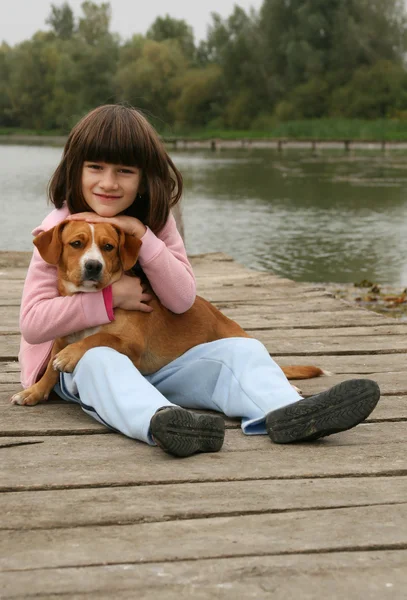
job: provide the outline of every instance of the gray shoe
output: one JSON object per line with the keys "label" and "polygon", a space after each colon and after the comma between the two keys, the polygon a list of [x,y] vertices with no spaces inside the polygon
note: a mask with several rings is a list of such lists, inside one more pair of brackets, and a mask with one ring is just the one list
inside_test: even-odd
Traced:
{"label": "gray shoe", "polygon": [[151,419],[150,430],[152,436],[157,445],[170,454],[179,457],[186,457],[199,452],[216,452],[220,450],[224,442],[225,426],[223,418],[219,415],[197,413],[189,411],[180,407],[164,407],[156,412]]}
{"label": "gray shoe", "polygon": [[374,409],[380,397],[380,388],[376,382],[368,379],[353,379],[341,383],[319,394],[298,401],[285,407],[273,411],[267,414],[266,419],[267,432],[272,441],[276,443],[288,443],[302,441],[311,441],[319,438],[350,429],[366,419]]}

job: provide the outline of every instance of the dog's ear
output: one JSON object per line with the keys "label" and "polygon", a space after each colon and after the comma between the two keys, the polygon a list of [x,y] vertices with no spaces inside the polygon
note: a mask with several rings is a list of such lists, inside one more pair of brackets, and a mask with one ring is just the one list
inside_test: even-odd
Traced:
{"label": "dog's ear", "polygon": [[62,244],[61,235],[63,228],[67,225],[68,221],[63,221],[58,225],[49,230],[42,233],[35,237],[33,241],[44,261],[53,265],[57,265],[60,259],[62,252]]}
{"label": "dog's ear", "polygon": [[121,230],[119,232],[119,254],[123,270],[126,271],[132,268],[136,264],[142,242],[139,238],[126,234]]}

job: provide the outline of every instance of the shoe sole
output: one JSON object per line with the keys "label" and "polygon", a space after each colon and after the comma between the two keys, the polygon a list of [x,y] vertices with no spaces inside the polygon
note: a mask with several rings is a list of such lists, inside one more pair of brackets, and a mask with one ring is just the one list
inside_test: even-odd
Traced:
{"label": "shoe sole", "polygon": [[225,430],[225,424],[222,416],[196,413],[180,408],[172,408],[159,411],[153,416],[151,423],[151,434],[156,443],[165,451],[177,457],[186,457],[199,452],[216,452],[220,450],[224,442]]}
{"label": "shoe sole", "polygon": [[343,382],[326,391],[269,413],[266,418],[266,426],[269,437],[276,443],[290,443],[298,441],[310,441],[336,433],[350,429],[366,419],[374,409],[380,397],[380,389],[376,382],[366,379],[356,379]]}

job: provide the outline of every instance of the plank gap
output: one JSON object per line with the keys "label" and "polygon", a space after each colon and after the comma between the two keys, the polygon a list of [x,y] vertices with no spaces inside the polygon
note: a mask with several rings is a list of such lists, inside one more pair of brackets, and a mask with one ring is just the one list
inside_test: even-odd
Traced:
{"label": "plank gap", "polygon": [[[326,475],[322,474],[276,476],[266,477],[256,476],[255,478],[251,477],[242,477],[226,478],[222,477],[204,478],[198,480],[192,479],[162,480],[137,482],[131,481],[127,482],[123,481],[106,484],[99,483],[91,484],[61,485],[16,486],[0,486],[0,493],[14,492],[41,491],[47,491],[75,489],[94,489],[105,488],[151,486],[163,485],[207,483],[214,483],[218,482],[222,483],[242,481],[277,481],[296,480],[300,481],[316,479],[330,479],[334,478],[339,479],[349,478],[356,479],[368,477],[370,478],[383,477],[389,478],[396,477],[403,477],[407,476],[407,469],[400,469],[377,471],[374,473],[369,473],[362,471],[355,473],[331,473]],[[257,450],[258,454],[265,451]]]}
{"label": "plank gap", "polygon": [[169,563],[173,564],[180,563],[195,562],[224,559],[253,558],[258,558],[276,556],[288,556],[326,554],[330,554],[335,553],[339,554],[344,553],[375,552],[382,551],[407,550],[407,543],[376,544],[372,543],[372,545],[348,546],[343,546],[332,548],[326,548],[291,551],[291,550],[275,552],[249,552],[243,553],[225,554],[220,557],[217,555],[211,555],[196,557],[169,558],[163,559],[150,559],[134,561],[114,561],[92,562],[85,564],[71,564],[47,567],[43,566],[35,568],[7,569],[3,569],[1,573],[13,573],[30,572],[68,569],[77,569],[95,567],[104,567],[124,565],[133,565],[164,564]]}
{"label": "plank gap", "polygon": [[[328,506],[322,505],[315,505],[302,508],[291,508],[247,510],[239,510],[226,512],[200,513],[190,513],[187,515],[168,516],[164,518],[156,518],[147,516],[130,519],[110,520],[94,521],[90,523],[70,524],[66,526],[53,524],[52,530],[77,529],[91,529],[99,527],[123,527],[131,525],[155,523],[167,523],[171,522],[195,520],[218,519],[245,516],[266,515],[289,514],[301,513],[315,511],[325,511],[352,508],[365,508],[379,506],[390,506],[405,505],[406,501],[395,501],[393,502],[376,502],[361,504],[345,504]],[[6,532],[19,531],[45,531],[50,529],[50,526],[33,526],[24,528],[18,527],[0,527],[0,531]]]}

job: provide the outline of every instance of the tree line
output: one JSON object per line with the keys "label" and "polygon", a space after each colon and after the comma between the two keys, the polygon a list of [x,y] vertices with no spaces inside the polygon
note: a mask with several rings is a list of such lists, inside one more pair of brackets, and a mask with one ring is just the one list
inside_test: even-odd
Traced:
{"label": "tree line", "polygon": [[112,8],[108,2],[99,4],[86,0],[81,5],[82,16],[76,18],[68,2],[51,6],[46,23],[50,30],[36,32],[30,40],[11,46],[3,42],[0,48],[0,127],[26,129],[67,131],[85,112],[102,103],[125,102],[144,110],[160,131],[186,132],[201,129],[264,130],[274,122],[327,117],[339,117],[371,119],[407,116],[406,12],[403,0],[264,0],[259,11],[245,11],[236,5],[230,17],[224,19],[213,12],[205,41],[196,44],[191,27],[184,21],[165,16],[157,18],[145,35],[137,34],[126,41],[110,30]]}

